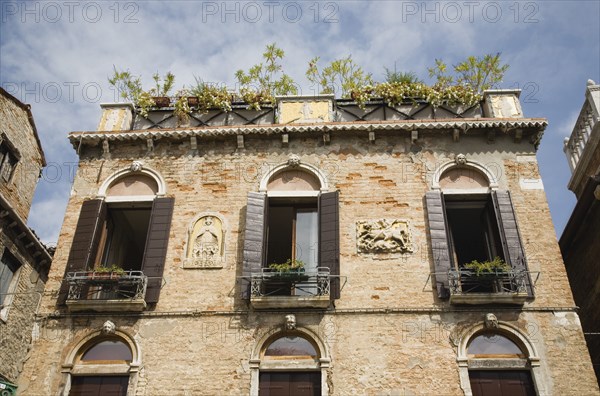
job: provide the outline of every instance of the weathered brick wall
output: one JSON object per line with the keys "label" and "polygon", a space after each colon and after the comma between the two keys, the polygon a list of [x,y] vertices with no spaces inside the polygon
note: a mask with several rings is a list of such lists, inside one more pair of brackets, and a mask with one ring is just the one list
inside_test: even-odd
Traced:
{"label": "weathered brick wall", "polygon": [[1,221],[0,225],[4,231],[0,234],[0,252],[4,252],[5,249],[9,250],[21,265],[15,275],[16,287],[9,289],[10,295],[5,297],[4,305],[0,322],[0,373],[15,384],[20,373],[31,346],[32,333],[34,326],[34,317],[44,289],[44,284],[38,273],[32,266],[33,259],[19,244],[14,242],[14,237],[5,231],[8,227],[6,221]]}
{"label": "weathered brick wall", "polygon": [[32,127],[28,119],[27,112],[5,96],[0,94],[0,132],[4,132],[12,144],[18,149],[21,156],[10,182],[0,181],[0,192],[11,204],[21,218],[26,221],[28,216],[39,175],[42,168],[42,155],[37,141],[34,136]]}
{"label": "weathered brick wall", "polygon": [[[245,149],[237,150],[235,137],[199,141],[197,153],[190,149],[189,142],[155,141],[155,151],[148,154],[145,140],[110,146],[110,157],[102,159],[100,147],[84,149],[68,207],[41,312],[48,315],[56,310],[55,299],[64,271],[82,200],[94,197],[101,183],[115,171],[128,167],[134,159],[159,172],[167,182],[167,194],[176,198],[160,300],[153,313],[137,318],[106,314],[96,319],[63,317],[41,323],[52,340],[41,337],[36,342],[20,386],[28,395],[54,393],[62,382],[59,368],[69,350],[90,328],[98,329],[107,318],[137,338],[143,351],[143,368],[138,385],[138,394],[161,394],[167,389],[173,394],[249,394],[248,360],[258,338],[267,331],[281,325],[284,313],[246,312],[247,304],[240,299],[236,279],[241,273],[246,194],[256,190],[265,171],[286,161],[291,153],[323,170],[332,189],[340,190],[340,227],[341,275],[347,278],[334,314],[297,313],[298,323],[319,334],[319,328],[334,328],[334,340],[322,337],[329,345],[332,362],[330,373],[332,394],[461,394],[456,357],[458,352],[452,341],[466,327],[482,321],[485,312],[493,312],[502,320],[530,333],[539,353],[541,368],[550,394],[598,394],[598,390],[576,315],[569,311],[574,306],[543,190],[537,189],[539,175],[532,145],[500,134],[491,145],[480,135],[465,136],[456,144],[449,135],[423,134],[415,145],[403,133],[378,134],[375,143],[369,143],[366,135],[332,134],[330,145],[322,145],[322,136],[306,134],[290,136],[289,147],[282,147],[279,138],[246,136]],[[530,271],[537,280],[534,300],[520,309],[478,308],[471,312],[437,312],[454,309],[435,295],[429,274],[434,271],[423,195],[431,189],[431,178],[437,166],[453,159],[459,152],[496,170],[500,189],[510,189]],[[226,261],[223,270],[183,269],[189,223],[201,212],[216,212],[224,218],[226,230]],[[380,256],[356,253],[356,221],[380,218],[409,220],[415,247],[413,254]],[[241,318],[228,313],[216,317],[181,313],[193,311],[230,311],[242,310]],[[387,308],[418,311],[387,314],[362,312]],[[219,329],[217,335],[206,336],[212,325]]]}

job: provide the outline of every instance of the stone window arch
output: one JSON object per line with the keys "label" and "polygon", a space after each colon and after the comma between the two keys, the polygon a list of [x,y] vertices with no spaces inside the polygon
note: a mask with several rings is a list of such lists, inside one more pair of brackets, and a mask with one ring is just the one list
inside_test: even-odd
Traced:
{"label": "stone window arch", "polygon": [[122,169],[112,174],[103,182],[98,191],[97,198],[104,198],[108,201],[137,201],[146,200],[150,201],[157,197],[163,197],[166,193],[166,183],[160,173],[152,169],[145,166],[139,162],[134,161],[129,168]]}
{"label": "stone window arch", "polygon": [[467,157],[459,153],[454,161],[448,161],[437,167],[433,175],[432,184],[432,190],[441,190],[444,183],[444,190],[448,192],[454,190],[466,190],[474,192],[488,192],[499,188],[498,177],[501,173],[496,164],[486,165],[474,160],[466,158]]}
{"label": "stone window arch", "polygon": [[80,395],[91,396],[109,394],[124,396],[134,395],[138,377],[138,373],[141,367],[141,355],[137,343],[127,333],[114,329],[112,322],[107,322],[113,327],[108,333],[104,331],[96,331],[83,338],[71,349],[62,367],[63,376],[63,386],[60,394],[66,396],[76,396]]}
{"label": "stone window arch", "polygon": [[461,386],[466,396],[475,396],[487,394],[494,394],[511,396],[522,395],[547,395],[539,358],[535,347],[525,335],[516,327],[506,322],[498,321],[494,314],[486,314],[486,321],[471,328],[464,334],[459,343],[457,360]]}
{"label": "stone window arch", "polygon": [[278,388],[283,390],[284,394],[294,395],[297,391],[297,386],[310,387],[312,394],[323,395],[328,395],[327,378],[327,368],[331,365],[327,350],[318,337],[309,330],[304,328],[297,328],[292,330],[276,331],[265,335],[257,344],[250,361],[251,377],[251,396],[269,395],[269,388],[276,383]]}

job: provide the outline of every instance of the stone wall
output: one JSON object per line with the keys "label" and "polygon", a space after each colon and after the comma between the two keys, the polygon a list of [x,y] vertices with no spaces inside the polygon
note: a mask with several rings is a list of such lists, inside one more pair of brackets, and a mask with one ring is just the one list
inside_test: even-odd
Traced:
{"label": "stone wall", "polygon": [[5,133],[9,140],[17,149],[21,156],[10,181],[0,180],[0,192],[11,204],[21,218],[26,222],[40,172],[44,165],[43,154],[35,135],[26,110],[4,95],[0,93],[0,132]]}
{"label": "stone wall", "polygon": [[[500,133],[491,144],[485,136],[474,133],[453,142],[450,134],[423,132],[414,143],[405,132],[378,133],[374,144],[364,134],[332,133],[331,143],[325,146],[321,135],[290,135],[289,146],[283,147],[280,140],[265,136],[245,136],[245,149],[238,149],[235,137],[202,140],[193,151],[188,142],[157,140],[150,154],[144,140],[111,144],[110,154],[102,154],[102,146],[84,147],[47,286],[47,293],[42,302],[40,332],[19,387],[27,395],[53,394],[67,383],[60,366],[77,343],[109,319],[138,342],[143,366],[136,378],[138,395],[249,394],[251,379],[250,358],[258,340],[265,334],[281,328],[285,312],[254,312],[240,297],[236,280],[241,274],[243,235],[247,192],[257,191],[262,174],[288,160],[290,154],[298,155],[301,161],[318,167],[327,177],[330,188],[340,190],[340,239],[342,290],[333,310],[322,313],[296,311],[298,326],[308,328],[325,343],[332,365],[327,369],[329,390],[332,395],[363,394],[462,394],[457,361],[457,344],[466,328],[482,322],[485,313],[494,312],[500,321],[520,329],[535,346],[540,360],[539,378],[545,385],[546,394],[599,394],[569,288],[539,174],[533,145],[524,141],[519,143]],[[160,300],[155,308],[136,317],[124,314],[74,315],[64,311],[56,316],[56,296],[62,279],[81,205],[84,199],[95,197],[102,182],[115,172],[129,167],[133,159],[160,173],[167,183],[167,195],[176,198]],[[493,170],[500,189],[510,189],[530,271],[535,281],[535,298],[521,308],[479,307],[460,310],[437,298],[429,275],[434,269],[423,197],[430,189],[435,169],[461,153]],[[221,215],[226,231],[224,268],[220,269],[183,269],[189,227],[199,212]],[[398,219],[408,221],[414,245],[413,253],[384,255],[356,253],[356,224],[357,220]]]}

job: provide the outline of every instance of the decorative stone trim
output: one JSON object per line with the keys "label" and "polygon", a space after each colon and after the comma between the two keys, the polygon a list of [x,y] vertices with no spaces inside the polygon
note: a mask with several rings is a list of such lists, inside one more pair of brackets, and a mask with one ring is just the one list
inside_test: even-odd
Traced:
{"label": "decorative stone trim", "polygon": [[223,268],[225,261],[225,246],[226,224],[224,219],[220,214],[213,212],[202,212],[195,217],[188,229],[188,238],[184,250],[183,268],[192,269],[218,269]]}
{"label": "decorative stone trim", "polygon": [[409,222],[405,220],[396,220],[380,219],[376,220],[360,220],[356,222],[357,243],[357,253],[372,253],[376,254],[385,253],[412,253],[414,249],[412,239],[412,234],[409,226]]}

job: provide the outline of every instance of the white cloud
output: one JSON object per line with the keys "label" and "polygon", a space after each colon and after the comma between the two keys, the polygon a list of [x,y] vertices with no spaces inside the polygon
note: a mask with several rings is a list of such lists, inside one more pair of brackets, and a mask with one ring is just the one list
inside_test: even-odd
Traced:
{"label": "white cloud", "polygon": [[[477,2],[477,8],[470,10],[462,2],[430,2],[360,1],[276,3],[270,22],[269,8],[263,2],[222,2],[174,1],[170,2],[94,2],[102,8],[102,15],[96,23],[88,22],[96,15],[82,13],[83,5],[76,9],[70,23],[65,3],[51,2],[62,7],[63,17],[55,23],[46,22],[52,15],[42,15],[47,2],[28,2],[27,7],[40,6],[40,23],[22,13],[26,2],[10,2],[19,6],[17,15],[10,15],[2,8],[0,31],[0,84],[17,90],[14,95],[33,105],[33,112],[49,164],[75,161],[77,156],[65,137],[72,130],[94,130],[100,117],[99,102],[115,100],[106,80],[114,65],[142,75],[144,82],[150,83],[152,73],[172,70],[177,76],[177,85],[194,83],[194,74],[206,80],[234,85],[236,69],[246,69],[259,62],[266,43],[276,42],[286,51],[285,70],[308,90],[304,73],[309,59],[320,54],[323,62],[350,55],[377,79],[383,78],[383,66],[413,71],[423,78],[435,58],[442,58],[452,65],[471,54],[479,55],[500,51],[511,66],[505,83],[521,87],[527,84],[535,101],[522,104],[527,116],[548,116],[551,125],[539,151],[542,174],[551,176],[544,182],[547,193],[557,193],[558,200],[549,197],[553,213],[565,217],[563,205],[568,167],[554,159],[562,154],[562,137],[570,133],[571,124],[583,101],[583,89],[588,78],[600,79],[600,54],[598,2]],[[43,237],[55,241],[68,197],[69,181],[39,187],[30,219]],[[86,100],[84,86],[94,95],[93,87],[101,87],[103,97],[94,101]],[[49,100],[53,83],[63,89],[56,104]],[[250,4],[259,4],[261,15],[253,21]],[[461,14],[459,19],[448,4],[459,4]],[[494,4],[501,6],[501,15],[494,21]],[[302,16],[294,14],[293,4],[301,5]],[[69,97],[68,84],[73,86],[73,96]]]}

